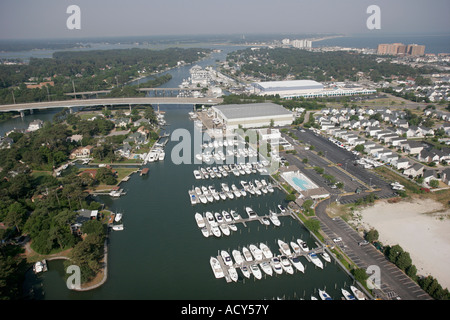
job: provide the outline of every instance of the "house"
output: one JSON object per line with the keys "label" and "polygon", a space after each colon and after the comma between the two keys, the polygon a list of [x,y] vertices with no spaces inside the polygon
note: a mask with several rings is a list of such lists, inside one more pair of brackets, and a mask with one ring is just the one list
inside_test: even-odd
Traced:
{"label": "house", "polygon": [[379,127],[375,126],[370,126],[366,128],[366,134],[368,134],[370,136],[375,136],[375,134],[383,130]]}
{"label": "house", "polygon": [[424,166],[420,164],[417,163],[412,166],[404,170],[403,174],[410,177],[414,178],[422,175],[424,170]]}
{"label": "house", "polygon": [[90,157],[93,147],[94,146],[87,145],[89,146],[81,147],[80,147],[72,151],[69,158],[71,159],[80,158],[86,158]]}
{"label": "house", "polygon": [[44,122],[41,120],[38,119],[33,121],[29,124],[27,131],[32,132],[38,130],[43,127]]}
{"label": "house", "polygon": [[406,145],[405,143],[404,150],[405,151],[411,154],[417,154],[421,152],[424,148],[423,144],[421,142],[417,141],[408,141]]}
{"label": "house", "polygon": [[430,184],[431,180],[440,180],[437,177],[437,171],[435,170],[425,170],[423,174],[424,183]]}
{"label": "house", "polygon": [[450,185],[450,168],[448,168],[444,170],[441,173],[441,179],[445,184]]}
{"label": "house", "polygon": [[392,139],[391,139],[388,144],[392,146],[397,147],[399,146],[401,142],[405,142],[408,140],[405,138],[401,137],[397,137]]}
{"label": "house", "polygon": [[406,130],[409,126],[408,121],[403,119],[400,119],[396,122],[396,126],[402,128],[406,128]]}
{"label": "house", "polygon": [[397,170],[406,169],[410,167],[409,160],[405,158],[402,158],[395,160],[392,162],[392,166],[396,168]]}
{"label": "house", "polygon": [[433,162],[439,162],[440,158],[440,156],[432,150],[422,150],[417,156],[417,157],[419,161],[428,163]]}

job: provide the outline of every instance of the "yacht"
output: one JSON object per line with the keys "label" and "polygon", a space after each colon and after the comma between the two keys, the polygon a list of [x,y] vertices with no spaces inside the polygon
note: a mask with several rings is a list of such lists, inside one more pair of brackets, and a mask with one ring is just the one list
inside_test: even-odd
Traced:
{"label": "yacht", "polygon": [[267,218],[263,217],[261,219],[262,224],[266,225],[270,225],[270,222]]}
{"label": "yacht", "polygon": [[229,187],[226,183],[222,183],[221,186],[223,191],[227,192],[230,191]]}
{"label": "yacht", "polygon": [[230,213],[235,221],[243,218],[234,210],[231,210]]}
{"label": "yacht", "polygon": [[162,150],[160,154],[159,155],[159,159],[158,157],[159,161],[163,161],[165,157],[165,152],[163,151]]}
{"label": "yacht", "polygon": [[321,255],[325,261],[330,262],[331,262],[331,258],[329,254],[328,253],[324,251]]}
{"label": "yacht", "polygon": [[206,219],[208,223],[209,223],[211,227],[217,227],[218,225],[214,218],[213,214],[209,211],[205,213]]}
{"label": "yacht", "polygon": [[238,278],[238,274],[235,268],[233,267],[229,267],[228,269],[228,273],[232,281],[237,282]]}
{"label": "yacht", "polygon": [[288,258],[284,255],[280,256],[281,265],[284,271],[290,274],[293,274],[294,272],[293,268]]}
{"label": "yacht", "polygon": [[195,193],[191,193],[190,198],[191,203],[192,205],[197,204],[199,200],[196,194]]}
{"label": "yacht", "polygon": [[239,190],[241,194],[241,196],[245,197],[247,194],[245,190],[246,189],[243,189]]}
{"label": "yacht", "polygon": [[224,274],[219,262],[215,257],[211,257],[210,260],[210,264],[214,274],[216,278],[223,278],[224,276]]}
{"label": "yacht", "polygon": [[271,183],[270,182],[267,186],[267,190],[271,193],[275,192],[274,191],[273,187]]}
{"label": "yacht", "polygon": [[242,252],[244,257],[247,262],[253,261],[253,258],[251,253],[249,249],[245,247],[243,247]]}
{"label": "yacht", "polygon": [[202,194],[198,196],[201,203],[206,204],[208,201],[207,197],[204,195]]}
{"label": "yacht", "polygon": [[247,266],[242,266],[240,267],[241,271],[246,278],[250,278],[251,274],[250,271]]}
{"label": "yacht", "polygon": [[262,188],[262,184],[259,180],[255,180],[255,185],[257,189],[261,189]]}
{"label": "yacht", "polygon": [[245,181],[240,181],[241,186],[245,189],[244,190],[248,191],[249,187],[248,183]]}
{"label": "yacht", "polygon": [[205,196],[206,196],[206,197],[209,202],[213,202],[214,200],[214,198],[210,192],[207,192]]}
{"label": "yacht", "polygon": [[244,262],[244,259],[240,251],[238,250],[233,250],[232,253],[232,255],[235,261],[235,263],[240,265],[241,264]]}
{"label": "yacht", "polygon": [[254,218],[258,217],[256,213],[254,212],[252,208],[248,207],[245,208],[245,209],[249,217],[250,218]]}
{"label": "yacht", "polygon": [[227,198],[227,196],[225,192],[221,191],[220,193],[219,191],[219,195],[222,200],[226,200]]}
{"label": "yacht", "polygon": [[309,248],[306,243],[306,242],[301,239],[297,239],[297,241],[301,249],[306,252],[309,252]]}
{"label": "yacht", "polygon": [[114,222],[119,222],[122,218],[122,214],[121,213],[117,213],[115,216],[114,220],[116,221]]}
{"label": "yacht", "polygon": [[233,264],[231,257],[227,251],[223,250],[222,249],[220,253],[223,260],[225,264],[225,265],[230,266],[234,265]]}
{"label": "yacht", "polygon": [[293,241],[291,241],[290,244],[295,254],[300,254],[301,252],[300,246],[295,242]]}
{"label": "yacht", "polygon": [[223,210],[222,212],[222,216],[224,217],[225,222],[229,223],[233,222],[233,219],[231,215],[227,211]]}
{"label": "yacht", "polygon": [[45,259],[41,261],[37,261],[33,266],[33,270],[35,274],[47,271],[48,269],[46,260]]}
{"label": "yacht", "polygon": [[124,228],[123,224],[119,224],[121,225],[114,225],[112,228],[113,230],[118,231],[122,231]]}
{"label": "yacht", "polygon": [[281,205],[278,205],[278,207],[281,212],[281,213],[285,213],[286,211],[285,207]]}
{"label": "yacht", "polygon": [[310,259],[314,264],[315,265],[320,268],[323,269],[323,264],[321,260],[319,258],[316,253],[310,253],[309,256]]}
{"label": "yacht", "polygon": [[265,258],[271,259],[273,256],[273,254],[267,245],[263,243],[260,243],[260,249],[262,252]]}
{"label": "yacht", "polygon": [[238,168],[237,170],[236,168],[232,171],[235,176],[238,177],[240,174],[238,170]]}
{"label": "yacht", "polygon": [[263,192],[261,193],[267,194],[268,192],[267,187],[266,186],[262,186],[260,190]]}
{"label": "yacht", "polygon": [[268,262],[264,261],[266,262],[263,262],[259,264],[264,273],[266,273],[268,275],[272,276],[273,274],[273,270],[271,266]]}
{"label": "yacht", "polygon": [[228,225],[226,224],[220,224],[219,227],[221,231],[224,235],[229,236],[230,234],[230,229]]}
{"label": "yacht", "polygon": [[356,298],[356,299],[361,300],[365,300],[366,298],[366,297],[363,292],[362,292],[354,286],[350,286],[350,288],[352,292]]}
{"label": "yacht", "polygon": [[278,217],[272,212],[271,213],[269,216],[270,221],[276,226],[280,226],[281,224],[281,223]]}
{"label": "yacht", "polygon": [[206,226],[205,221],[203,217],[200,213],[196,213],[195,215],[195,219],[197,224],[199,228],[202,228]]}
{"label": "yacht", "polygon": [[332,299],[329,294],[327,294],[324,290],[320,290],[319,288],[319,295],[322,300],[332,300]]}
{"label": "yacht", "polygon": [[210,235],[210,234],[207,228],[205,227],[207,226],[203,227],[202,226],[201,231],[204,237],[209,237]]}
{"label": "yacht", "polygon": [[256,245],[252,244],[249,247],[250,250],[252,254],[256,261],[257,260],[262,260],[263,258],[263,254],[262,250],[259,249]]}
{"label": "yacht", "polygon": [[234,224],[229,224],[228,226],[231,231],[237,231],[237,226]]}
{"label": "yacht", "polygon": [[343,295],[346,300],[356,300],[356,298],[348,291],[344,289],[341,289],[341,291]]}
{"label": "yacht", "polygon": [[288,245],[286,245],[288,244],[282,241],[283,240],[278,240],[278,244],[282,253],[288,256],[290,256],[292,254],[290,249]]}
{"label": "yacht", "polygon": [[230,191],[226,192],[226,193],[229,199],[234,199],[234,195],[232,191]]}
{"label": "yacht", "polygon": [[218,223],[221,224],[224,220],[223,221],[223,217],[219,212],[215,212],[214,215],[215,218]]}
{"label": "yacht", "polygon": [[303,265],[300,261],[298,257],[292,257],[294,258],[290,258],[291,263],[292,263],[297,270],[304,273],[305,270]]}
{"label": "yacht", "polygon": [[209,177],[209,175],[206,169],[204,168],[202,168],[200,169],[201,173],[205,179],[208,179]]}
{"label": "yacht", "polygon": [[275,273],[280,274],[282,274],[283,270],[281,263],[278,257],[273,257],[270,262],[271,265],[275,272]]}
{"label": "yacht", "polygon": [[255,278],[260,279],[262,278],[262,274],[260,269],[259,268],[256,264],[252,264],[250,267],[251,272],[252,272],[255,277]]}
{"label": "yacht", "polygon": [[211,232],[212,232],[214,236],[219,238],[221,236],[221,232],[218,226],[211,226]]}

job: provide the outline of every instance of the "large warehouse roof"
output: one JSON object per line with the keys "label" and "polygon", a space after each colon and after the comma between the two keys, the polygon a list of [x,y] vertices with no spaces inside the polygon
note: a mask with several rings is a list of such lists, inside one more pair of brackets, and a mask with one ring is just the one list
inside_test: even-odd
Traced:
{"label": "large warehouse roof", "polygon": [[323,84],[312,80],[291,80],[289,81],[274,81],[262,82],[254,83],[253,85],[264,91],[273,91],[294,90],[298,90],[319,89],[323,89]]}
{"label": "large warehouse roof", "polygon": [[255,103],[253,104],[239,104],[221,105],[217,105],[213,107],[217,109],[228,119],[236,119],[247,118],[264,117],[272,116],[289,115],[293,114],[288,110],[283,107],[283,106],[272,103]]}

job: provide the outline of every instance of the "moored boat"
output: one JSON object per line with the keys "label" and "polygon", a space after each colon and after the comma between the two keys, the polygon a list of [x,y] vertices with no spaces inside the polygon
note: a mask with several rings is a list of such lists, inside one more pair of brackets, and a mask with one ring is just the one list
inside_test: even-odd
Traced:
{"label": "moored boat", "polygon": [[272,258],[273,256],[273,254],[267,245],[263,243],[260,243],[260,246],[259,246],[265,258]]}
{"label": "moored boat", "polygon": [[324,251],[325,252],[321,253],[321,255],[325,261],[330,262],[331,262],[331,258],[329,254],[328,253]]}
{"label": "moored boat", "polygon": [[234,265],[233,264],[231,257],[227,251],[223,250],[222,249],[220,253],[223,260],[225,264],[225,265],[230,266]]}
{"label": "moored boat", "polygon": [[299,271],[304,273],[305,269],[304,270],[304,266],[300,261],[298,257],[292,257],[294,258],[290,258],[290,260],[294,267]]}
{"label": "moored boat", "polygon": [[256,260],[262,260],[263,258],[263,254],[261,249],[259,249],[256,245],[252,244],[249,247],[250,251],[255,259]]}
{"label": "moored boat", "polygon": [[297,242],[302,250],[306,252],[309,252],[309,248],[306,243],[306,242],[301,239],[297,239]]}
{"label": "moored boat", "polygon": [[346,300],[356,300],[356,298],[348,291],[342,288],[341,291],[343,295]]}
{"label": "moored boat", "polygon": [[327,293],[326,294],[325,290],[320,290],[319,288],[319,295],[322,300],[332,300],[331,296]]}
{"label": "moored boat", "polygon": [[282,274],[283,270],[281,263],[278,257],[273,257],[270,262],[271,265],[275,272],[275,273],[280,274]]}
{"label": "moored boat", "polygon": [[228,225],[223,223],[224,224],[220,224],[219,227],[221,231],[224,235],[229,236],[230,234],[230,230]]}
{"label": "moored boat", "polygon": [[310,253],[309,256],[310,259],[313,264],[322,269],[323,269],[323,264],[321,260],[319,258],[316,253]]}
{"label": "moored boat", "polygon": [[211,257],[210,260],[210,264],[214,274],[216,278],[222,278],[224,277],[224,273],[220,265],[219,261],[215,257]]}
{"label": "moored boat", "polygon": [[205,221],[203,217],[200,213],[196,213],[195,215],[195,219],[197,224],[199,228],[201,228],[205,227]]}
{"label": "moored boat", "polygon": [[264,273],[266,273],[268,275],[272,276],[273,274],[273,270],[269,263],[265,261],[259,264]]}
{"label": "moored boat", "polygon": [[292,254],[290,249],[288,245],[283,241],[279,239],[278,242],[278,244],[282,253],[288,256],[290,256]]}
{"label": "moored boat", "polygon": [[235,250],[232,251],[232,255],[234,259],[236,264],[242,264],[244,261],[244,259],[240,251],[235,249]]}
{"label": "moored boat", "polygon": [[242,266],[240,267],[241,271],[246,278],[250,278],[251,274],[250,271],[247,266]]}
{"label": "moored boat", "polygon": [[232,281],[237,282],[238,278],[238,274],[235,268],[233,267],[229,267],[228,269],[228,273]]}
{"label": "moored boat", "polygon": [[281,255],[283,256],[280,256],[281,265],[284,271],[290,274],[293,274],[294,272],[293,268],[290,262],[286,256],[285,255]]}
{"label": "moored boat", "polygon": [[248,262],[253,261],[253,258],[251,253],[249,249],[245,247],[244,246],[242,250],[245,260]]}
{"label": "moored boat", "polygon": [[356,299],[361,300],[366,300],[366,295],[361,291],[354,286],[350,286],[350,288],[352,292],[356,298]]}
{"label": "moored boat", "polygon": [[259,268],[256,264],[252,264],[250,267],[250,269],[252,273],[255,277],[256,279],[260,279],[262,278],[262,274],[260,269]]}

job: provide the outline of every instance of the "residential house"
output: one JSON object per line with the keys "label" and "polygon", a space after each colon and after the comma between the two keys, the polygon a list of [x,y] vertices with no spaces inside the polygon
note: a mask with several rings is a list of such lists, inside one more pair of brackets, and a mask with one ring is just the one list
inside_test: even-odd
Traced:
{"label": "residential house", "polygon": [[419,141],[408,141],[404,148],[404,151],[409,153],[412,154],[417,154],[421,152],[424,148],[423,144]]}
{"label": "residential house", "polygon": [[392,166],[396,168],[397,170],[406,169],[410,167],[410,164],[408,159],[404,158],[400,158],[400,159],[395,160],[392,162]]}
{"label": "residential house", "polygon": [[38,130],[43,127],[44,122],[41,120],[37,119],[33,121],[29,124],[27,131],[32,132]]}
{"label": "residential house", "polygon": [[424,166],[420,164],[417,163],[412,166],[404,170],[403,174],[410,177],[414,177],[412,178],[418,177],[422,175],[424,170]]}
{"label": "residential house", "polygon": [[445,184],[450,185],[450,168],[448,168],[444,169],[441,173],[441,179]]}
{"label": "residential house", "polygon": [[80,147],[72,151],[69,158],[71,159],[80,158],[86,158],[90,157],[93,147],[94,146],[87,145],[89,146],[81,147]]}
{"label": "residential house", "polygon": [[435,170],[425,170],[423,174],[424,183],[428,184],[429,185],[432,179],[433,180],[439,180],[439,178],[437,176],[437,171]]}
{"label": "residential house", "polygon": [[401,137],[397,137],[392,139],[387,143],[392,146],[397,147],[399,146],[401,142],[405,142],[408,140],[405,138]]}

